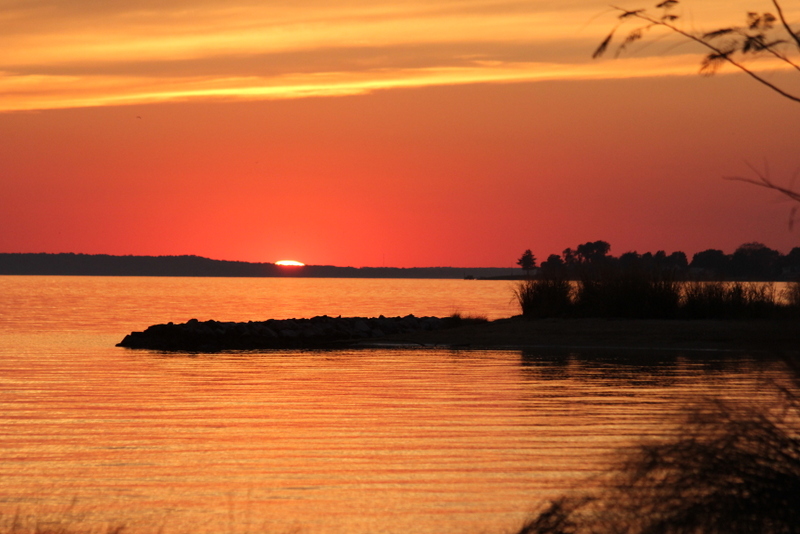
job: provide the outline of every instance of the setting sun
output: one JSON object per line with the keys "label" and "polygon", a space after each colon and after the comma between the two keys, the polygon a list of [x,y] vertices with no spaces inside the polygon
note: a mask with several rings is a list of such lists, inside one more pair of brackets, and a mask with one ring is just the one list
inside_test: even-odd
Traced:
{"label": "setting sun", "polygon": [[[606,0],[478,0],[381,0],[361,2],[205,0],[186,10],[187,2],[107,2],[39,0],[2,3],[0,46],[0,224],[0,252],[163,256],[192,255],[222,260],[267,263],[286,274],[309,274],[300,262],[272,258],[303,257],[309,266],[396,267],[510,267],[528,247],[540,262],[574,244],[602,240],[611,243],[614,256],[630,251],[683,251],[689,256],[710,247],[730,252],[743,243],[758,242],[785,254],[799,243],[787,226],[792,207],[749,185],[727,181],[723,177],[754,178],[753,169],[768,165],[771,179],[788,186],[797,167],[800,109],[729,65],[712,77],[698,76],[705,48],[656,27],[623,54],[593,58],[593,53],[620,20]],[[702,33],[743,23],[759,1],[684,0],[679,21]],[[793,66],[782,70],[764,58],[751,64],[775,83],[795,83]],[[800,24],[797,2],[784,10],[789,24]],[[612,42],[612,50],[636,24],[630,18]],[[628,0],[632,9],[658,3]]]}
{"label": "setting sun", "polygon": [[280,260],[275,263],[276,265],[283,266],[305,266],[305,264],[301,262],[293,260]]}

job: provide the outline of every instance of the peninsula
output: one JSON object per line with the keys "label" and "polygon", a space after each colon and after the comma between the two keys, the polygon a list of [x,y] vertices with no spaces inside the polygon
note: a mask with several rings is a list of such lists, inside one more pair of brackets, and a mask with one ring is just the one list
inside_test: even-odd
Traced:
{"label": "peninsula", "polygon": [[527,349],[570,350],[721,351],[752,351],[796,354],[800,345],[800,332],[794,319],[697,320],[625,319],[603,318],[557,318],[532,320],[519,316],[491,321],[457,317],[418,317],[410,316],[389,318],[333,317],[323,316],[314,318],[241,322],[198,321],[194,319],[182,324],[171,323],[151,326],[142,332],[132,332],[117,345],[125,348],[183,352],[216,352],[228,350],[345,349],[380,347],[412,348],[439,348],[465,350],[523,350]]}

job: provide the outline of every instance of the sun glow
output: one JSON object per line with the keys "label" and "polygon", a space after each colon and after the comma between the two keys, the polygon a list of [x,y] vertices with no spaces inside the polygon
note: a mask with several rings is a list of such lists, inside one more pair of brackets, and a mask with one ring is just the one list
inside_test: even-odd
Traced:
{"label": "sun glow", "polygon": [[301,262],[293,260],[280,260],[275,263],[276,265],[283,266],[299,266],[297,267],[305,266],[305,264]]}

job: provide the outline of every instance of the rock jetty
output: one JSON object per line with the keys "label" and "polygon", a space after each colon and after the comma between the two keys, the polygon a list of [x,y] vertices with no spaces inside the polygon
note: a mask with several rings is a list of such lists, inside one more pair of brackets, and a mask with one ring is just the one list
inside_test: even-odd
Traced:
{"label": "rock jetty", "polygon": [[376,318],[319,316],[308,319],[294,319],[239,322],[200,321],[194,318],[185,323],[176,324],[172,323],[154,325],[141,332],[133,332],[125,337],[117,346],[129,348],[165,351],[198,352],[216,352],[226,350],[289,349],[343,348],[366,340],[375,340],[387,335],[437,330],[463,325],[466,320],[456,316],[443,318],[408,316],[402,317],[387,317],[381,316]]}

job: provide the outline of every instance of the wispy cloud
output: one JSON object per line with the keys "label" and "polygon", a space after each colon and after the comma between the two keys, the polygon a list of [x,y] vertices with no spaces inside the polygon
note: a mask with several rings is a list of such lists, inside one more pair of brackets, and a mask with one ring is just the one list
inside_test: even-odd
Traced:
{"label": "wispy cloud", "polygon": [[203,0],[162,2],[146,0],[125,0],[114,2],[34,0],[0,2],[0,21],[5,29],[0,39],[0,111],[112,105],[187,99],[261,99],[353,94],[383,89],[469,83],[501,83],[554,79],[644,76],[695,72],[696,58],[664,54],[655,61],[634,58],[622,61],[590,62],[589,54],[608,27],[608,20],[594,21],[606,8],[603,2],[528,0],[458,0],[373,2],[312,0],[277,2]]}

